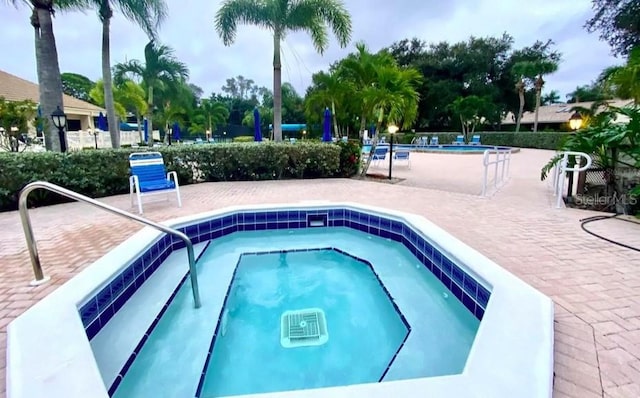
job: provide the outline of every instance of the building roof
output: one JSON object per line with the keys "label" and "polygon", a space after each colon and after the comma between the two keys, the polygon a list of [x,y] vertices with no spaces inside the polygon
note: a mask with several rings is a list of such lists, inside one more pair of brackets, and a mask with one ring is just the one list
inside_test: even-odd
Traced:
{"label": "building roof", "polygon": [[[542,106],[539,109],[539,113],[538,122],[542,124],[558,124],[567,123],[574,112],[571,110],[575,107],[590,108],[594,102],[583,102],[564,104],[554,104]],[[622,107],[633,104],[633,100],[626,100],[616,99],[614,100],[608,100],[607,103],[612,106],[618,107]],[[534,124],[535,114],[536,113],[527,111],[523,113],[521,124]],[[510,111],[501,123],[505,125],[516,124],[516,118]],[[604,106],[599,107],[599,111],[604,110]]]}
{"label": "building roof", "polygon": [[[4,97],[7,101],[17,101],[30,100],[38,104],[39,102],[39,86],[37,84],[0,70],[0,97]],[[90,103],[65,94],[63,94],[63,103],[66,113],[75,113],[72,111],[80,111],[83,113],[91,113],[106,112],[103,108],[97,106]]]}

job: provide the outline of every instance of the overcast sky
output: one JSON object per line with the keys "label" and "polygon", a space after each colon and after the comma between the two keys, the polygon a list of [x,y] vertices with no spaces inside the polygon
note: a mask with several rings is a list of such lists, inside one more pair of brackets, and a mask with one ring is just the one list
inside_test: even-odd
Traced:
{"label": "overcast sky", "polygon": [[[317,55],[308,36],[301,34],[289,35],[283,46],[283,81],[290,81],[302,95],[310,82],[311,76],[355,49],[353,43],[362,39],[374,51],[405,38],[417,37],[428,42],[463,41],[472,36],[500,36],[504,31],[514,36],[516,48],[529,45],[538,40],[553,39],[564,58],[558,72],[548,77],[545,91],[558,90],[562,99],[578,85],[586,84],[593,80],[605,67],[623,62],[610,56],[609,46],[598,40],[597,34],[587,34],[582,25],[591,16],[590,1],[548,0],[394,0],[349,0],[345,3],[353,19],[352,43],[343,50],[333,41],[324,56]],[[252,27],[240,26],[235,43],[229,47],[224,46],[214,30],[213,18],[222,1],[216,0],[167,0],[170,16],[160,30],[160,41],[175,49],[177,57],[188,65],[191,74],[190,81],[202,87],[207,96],[213,91],[218,92],[227,78],[240,75],[253,79],[257,84],[271,88],[273,47],[271,36],[265,31]],[[54,21],[61,71],[80,73],[96,81],[101,76],[101,25],[95,12],[57,14]],[[18,1],[19,9],[0,2],[0,69],[37,83],[32,29],[29,23],[30,11]],[[141,30],[117,14],[112,23],[111,50],[112,64],[135,58],[143,60],[143,48],[148,40]]]}

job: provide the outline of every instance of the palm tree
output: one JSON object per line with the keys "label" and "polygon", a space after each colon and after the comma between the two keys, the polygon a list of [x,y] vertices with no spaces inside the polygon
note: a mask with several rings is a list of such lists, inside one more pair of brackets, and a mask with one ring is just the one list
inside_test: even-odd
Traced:
{"label": "palm tree", "polygon": [[198,114],[202,115],[205,119],[205,123],[207,130],[211,134],[212,134],[216,125],[224,123],[228,120],[229,114],[229,110],[227,106],[223,103],[209,99],[203,99],[197,111]]}
{"label": "palm tree", "polygon": [[[84,0],[22,0],[32,8],[32,14],[30,20],[31,24],[34,29],[36,63],[39,88],[39,96],[40,108],[43,115],[51,115],[57,108],[64,109],[62,83],[55,38],[53,30],[53,16],[56,10],[86,10],[86,4]],[[61,151],[61,146],[58,131],[49,120],[46,116],[43,123],[46,150]],[[7,0],[17,6],[18,0]]]}
{"label": "palm tree", "polygon": [[329,42],[327,27],[331,28],[341,47],[345,47],[349,42],[351,34],[351,18],[341,0],[225,0],[215,17],[215,28],[225,45],[231,45],[235,38],[238,24],[249,24],[269,29],[273,33],[274,49],[273,67],[274,71],[273,85],[274,99],[274,121],[273,126],[274,138],[277,142],[282,140],[282,127],[281,54],[281,42],[289,31],[304,31],[310,34],[314,46],[321,55],[328,46]]}
{"label": "palm tree", "polygon": [[121,104],[126,110],[134,113],[136,117],[136,121],[140,138],[140,142],[144,141],[144,137],[142,129],[142,117],[147,111],[148,107],[146,100],[145,90],[138,84],[131,80],[126,80],[115,88],[116,92],[114,93],[115,101]]}
{"label": "palm tree", "polygon": [[522,75],[517,82],[515,88],[518,94],[519,98],[519,109],[517,117],[515,133],[519,132],[522,117],[524,109],[525,101],[525,85],[524,80]]}
{"label": "palm tree", "polygon": [[176,59],[171,48],[163,45],[158,45],[152,40],[145,47],[145,63],[143,64],[137,60],[131,60],[125,63],[116,65],[114,69],[114,78],[117,84],[126,79],[129,74],[141,80],[143,85],[147,91],[147,118],[149,126],[149,131],[152,132],[152,117],[154,106],[154,90],[169,87],[177,87],[187,79],[189,74],[186,65]]}
{"label": "palm tree", "polygon": [[336,110],[336,105],[340,106],[344,96],[345,91],[348,90],[349,83],[345,81],[334,70],[328,73],[320,71],[312,76],[312,82],[314,89],[306,96],[305,100],[307,107],[307,114],[313,109],[323,109],[329,104],[332,113],[334,128],[334,134],[339,136],[338,121]]}
{"label": "palm tree", "polygon": [[539,110],[541,102],[541,93],[545,82],[542,76],[555,72],[558,68],[558,61],[541,59],[534,61],[522,61],[515,64],[513,68],[514,73],[525,77],[531,82],[535,90],[536,95],[534,125],[533,132],[537,132]]}
{"label": "palm tree", "polygon": [[113,15],[113,8],[117,9],[129,20],[134,22],[141,27],[152,40],[156,37],[156,29],[162,21],[166,15],[166,5],[163,0],[84,0],[90,2],[97,8],[99,17],[102,23],[102,71],[104,86],[104,96],[112,147],[117,148],[120,146],[120,133],[118,119],[115,112],[110,55],[110,22]]}
{"label": "palm tree", "polygon": [[364,95],[366,89],[370,88],[378,82],[380,68],[395,66],[395,59],[387,52],[380,52],[376,54],[370,53],[364,43],[360,42],[356,44],[356,53],[350,54],[337,65],[337,74],[352,84],[354,93],[353,97],[353,101],[358,104],[360,115],[360,122],[359,135],[362,137],[368,117],[372,114],[375,104],[371,104]]}
{"label": "palm tree", "polygon": [[635,47],[630,53],[625,66],[610,67],[604,71],[601,77],[608,85],[612,87],[614,92],[620,97],[633,99],[636,105],[640,104],[640,47]]}

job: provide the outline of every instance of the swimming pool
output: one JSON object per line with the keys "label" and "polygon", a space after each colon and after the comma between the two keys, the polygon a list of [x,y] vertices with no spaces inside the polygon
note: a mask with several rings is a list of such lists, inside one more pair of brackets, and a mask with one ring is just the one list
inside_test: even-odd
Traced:
{"label": "swimming pool", "polygon": [[[510,150],[513,152],[518,152],[520,148],[515,148],[503,146],[475,145],[426,145],[404,144],[394,144],[394,150],[399,149],[407,150],[417,152],[440,153],[474,154],[482,154],[486,150]],[[369,153],[372,146],[366,145],[362,147],[362,153]],[[383,145],[377,145],[377,147],[389,147],[388,143]]]}
{"label": "swimming pool", "polygon": [[[472,390],[485,397],[535,397],[551,395],[553,339],[553,308],[550,300],[486,258],[419,216],[347,203],[309,204],[232,208],[172,221],[196,242],[201,289],[206,281],[215,281],[226,288],[211,288],[203,299],[203,308],[193,309],[188,289],[187,268],[182,243],[155,231],[143,229],[12,322],[8,330],[8,397],[105,397],[126,391],[128,377],[140,381],[157,360],[173,364],[165,374],[165,382],[189,385],[189,392],[173,396],[195,396],[207,386],[207,378],[222,377],[204,369],[226,357],[211,354],[224,349],[224,336],[233,336],[232,323],[244,319],[232,312],[236,270],[240,270],[245,255],[254,258],[278,253],[271,267],[281,266],[280,255],[283,250],[294,259],[296,250],[322,249],[321,255],[331,254],[328,263],[341,263],[343,254],[349,254],[351,268],[371,263],[377,276],[411,329],[407,339],[388,368],[382,382],[369,382],[382,365],[363,366],[362,372],[352,372],[354,379],[332,377],[302,385],[306,387],[349,386],[306,390],[305,397],[338,396],[361,397],[382,396],[417,397],[427,392],[434,396],[466,396]],[[432,298],[438,306],[459,308],[473,322],[469,323],[470,348],[460,350],[463,361],[453,361],[447,369],[431,365],[441,363],[427,360],[440,348],[451,347],[443,338],[464,329],[459,321],[428,322],[432,308],[419,274],[431,279],[440,289]],[[379,315],[378,323],[394,319],[389,338],[376,337],[373,342],[386,358],[402,335],[404,323],[389,315]],[[333,337],[340,342],[340,328],[334,328],[346,319],[332,312],[330,303],[324,303],[329,342],[318,347],[330,348]],[[399,277],[397,256],[401,248],[414,268],[412,277]],[[178,344],[169,344],[160,332],[181,329],[184,337]],[[240,290],[261,295],[258,304],[272,303],[273,297],[258,289],[248,289]],[[173,345],[176,353],[160,350],[161,355],[151,358],[143,352]],[[271,287],[282,285],[278,272],[262,279]],[[389,314],[383,301],[366,304],[380,314]],[[243,234],[248,231],[257,236],[269,230],[269,238],[253,240]],[[291,235],[315,236],[314,243],[292,239]],[[199,381],[184,381],[189,374],[205,374]],[[208,255],[222,266],[205,266]],[[345,238],[358,231],[363,242]],[[212,333],[222,338],[220,349],[212,339]],[[361,267],[363,282],[373,277]],[[285,305],[269,316],[283,316]],[[281,392],[276,396],[293,397],[297,392]],[[424,342],[428,334],[439,345]],[[351,297],[350,305],[358,306],[358,297]],[[387,270],[374,252],[386,259]],[[272,391],[291,388],[271,385]],[[188,360],[178,364],[179,352]],[[234,241],[232,249],[225,245],[226,240]],[[213,397],[226,392],[213,389]],[[364,283],[363,288],[372,289],[375,285]],[[205,321],[209,327],[194,327]],[[290,348],[304,351],[314,347]],[[302,277],[289,275],[291,281]],[[372,251],[370,241],[377,242]],[[339,277],[336,286],[345,281]],[[345,357],[333,354],[332,359]],[[308,282],[316,278],[301,278]]]}

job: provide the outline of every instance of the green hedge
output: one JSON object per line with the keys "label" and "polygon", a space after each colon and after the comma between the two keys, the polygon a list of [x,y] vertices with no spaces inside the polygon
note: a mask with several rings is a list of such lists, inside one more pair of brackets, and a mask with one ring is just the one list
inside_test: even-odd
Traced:
{"label": "green hedge", "polygon": [[[162,153],[168,170],[177,172],[181,185],[201,182],[266,180],[304,178],[349,177],[357,173],[360,152],[358,143],[341,143],[337,145],[309,142],[299,142],[294,145],[281,143],[242,143],[191,145],[178,145],[153,149]],[[64,154],[52,152],[36,153],[0,153],[0,211],[16,210],[19,191],[30,182],[42,180],[57,184],[90,197],[100,197],[125,193],[129,191],[128,181],[129,175],[128,154],[141,150],[120,149],[116,150],[81,151]],[[30,196],[29,206],[39,206],[62,202],[64,198],[46,191],[36,190]]]}

